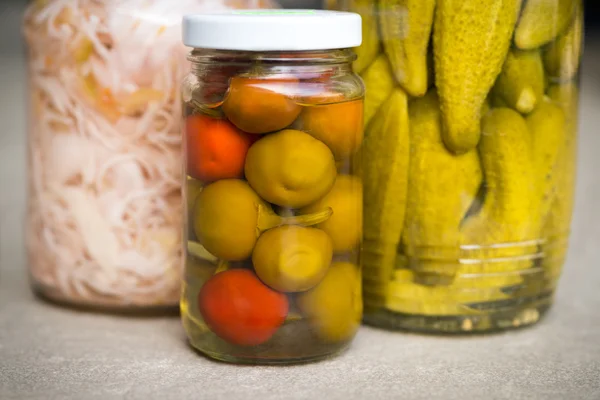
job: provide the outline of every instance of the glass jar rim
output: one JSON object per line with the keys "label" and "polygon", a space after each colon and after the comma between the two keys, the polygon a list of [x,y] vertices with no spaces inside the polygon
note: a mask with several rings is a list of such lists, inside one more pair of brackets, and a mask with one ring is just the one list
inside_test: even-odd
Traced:
{"label": "glass jar rim", "polygon": [[267,64],[282,64],[299,65],[303,64],[320,65],[347,64],[356,60],[357,56],[351,48],[343,49],[321,50],[283,51],[253,51],[221,50],[194,48],[189,53],[187,59],[194,64],[222,63],[225,64],[244,64],[254,62],[259,62]]}

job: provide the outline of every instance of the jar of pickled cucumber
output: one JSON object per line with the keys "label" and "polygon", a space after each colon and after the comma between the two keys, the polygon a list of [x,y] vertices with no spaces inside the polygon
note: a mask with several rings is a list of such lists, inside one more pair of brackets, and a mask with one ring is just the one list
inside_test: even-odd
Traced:
{"label": "jar of pickled cucumber", "polygon": [[363,296],[366,323],[393,329],[457,333],[490,331],[516,328],[536,323],[550,307],[566,255],[573,202],[575,172],[579,69],[582,48],[583,8],[580,0],[418,0],[327,0],[328,8],[358,12],[363,18],[363,39],[353,66],[366,85],[363,155],[366,161],[363,170],[364,194]]}
{"label": "jar of pickled cucumber", "polygon": [[256,12],[242,11],[208,15],[192,15],[184,18],[184,44],[193,48],[189,56],[193,69],[183,84],[185,154],[186,240],[186,263],[181,305],[183,324],[193,347],[210,357],[230,362],[276,364],[316,360],[336,354],[348,347],[361,321],[362,308],[359,254],[362,235],[362,183],[358,173],[363,131],[363,85],[360,77],[352,72],[351,63],[356,57],[351,48],[361,43],[361,22],[359,14],[341,12],[288,10]]}

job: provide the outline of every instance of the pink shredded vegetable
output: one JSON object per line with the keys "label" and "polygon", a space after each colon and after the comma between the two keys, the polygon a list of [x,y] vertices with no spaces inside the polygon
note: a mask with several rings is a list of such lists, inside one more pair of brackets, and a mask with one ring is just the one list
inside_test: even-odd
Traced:
{"label": "pink shredded vegetable", "polygon": [[181,108],[179,94],[180,83],[187,72],[186,49],[181,43],[181,15],[232,8],[259,8],[275,6],[269,1],[253,0],[35,0],[26,12],[24,33],[28,43],[31,97],[29,187],[28,248],[32,278],[38,287],[49,296],[72,302],[111,306],[161,306],[178,304],[182,264],[180,125]]}

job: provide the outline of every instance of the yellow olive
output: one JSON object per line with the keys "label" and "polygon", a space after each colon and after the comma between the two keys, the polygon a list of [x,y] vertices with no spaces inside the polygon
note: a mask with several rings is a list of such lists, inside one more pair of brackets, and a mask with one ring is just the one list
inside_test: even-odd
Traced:
{"label": "yellow olive", "polygon": [[326,194],[334,184],[337,171],[333,155],[329,149],[324,143],[301,131],[287,129],[276,133],[265,136],[252,145],[247,155],[245,167],[245,176],[252,187],[264,200],[282,207],[300,208],[312,203]]}
{"label": "yellow olive", "polygon": [[359,270],[356,265],[345,262],[334,262],[329,268],[327,274],[319,284],[309,291],[299,294],[297,300],[297,305],[313,326],[317,335],[325,342],[338,342],[351,339],[357,330],[361,321],[362,313],[361,283]]}
{"label": "yellow olive", "polygon": [[263,233],[257,241],[252,257],[255,272],[263,282],[274,289],[284,292],[296,292],[305,291],[317,285],[325,275],[332,259],[332,243],[328,235],[320,229],[289,225],[274,228]]}
{"label": "yellow olive", "polygon": [[350,251],[358,247],[362,233],[362,184],[359,178],[351,175],[338,175],[335,183],[331,191],[322,198],[309,206],[301,209],[301,214],[309,214],[330,207],[333,211],[332,216],[326,221],[316,226],[324,231],[331,237],[333,244],[333,250],[337,253]]}

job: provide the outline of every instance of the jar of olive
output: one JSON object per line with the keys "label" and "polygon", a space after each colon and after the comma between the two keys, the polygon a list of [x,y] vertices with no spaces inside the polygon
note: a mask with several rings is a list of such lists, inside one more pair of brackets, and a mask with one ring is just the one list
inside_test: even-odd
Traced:
{"label": "jar of olive", "polygon": [[181,302],[182,320],[192,346],[209,357],[229,362],[275,364],[312,361],[336,354],[347,348],[361,322],[362,308],[359,254],[362,235],[362,184],[359,174],[359,154],[363,137],[363,83],[350,66],[356,57],[351,48],[361,43],[361,19],[358,14],[328,11],[281,10],[258,12],[244,11],[184,17],[184,44],[193,48],[189,56],[193,68],[183,84],[185,172],[186,266]]}
{"label": "jar of olive", "polygon": [[363,25],[363,44],[355,49],[358,56],[352,67],[363,78],[366,87],[364,159],[363,178],[364,188],[363,295],[365,323],[392,329],[452,333],[483,332],[517,328],[537,323],[550,307],[567,252],[573,201],[576,159],[578,94],[583,25],[583,5],[581,0],[418,0],[327,0],[326,7],[361,13]]}

